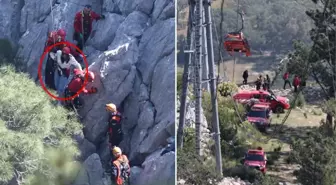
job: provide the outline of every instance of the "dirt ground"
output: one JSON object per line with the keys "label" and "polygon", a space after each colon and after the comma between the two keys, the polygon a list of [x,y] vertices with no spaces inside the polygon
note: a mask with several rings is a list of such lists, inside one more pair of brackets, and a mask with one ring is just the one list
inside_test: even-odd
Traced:
{"label": "dirt ground", "polygon": [[[268,135],[273,138],[271,141],[281,143],[282,147],[280,154],[280,158],[272,165],[269,166],[267,174],[276,178],[281,182],[292,183],[296,183],[296,177],[292,174],[295,170],[299,169],[299,166],[295,164],[287,164],[286,159],[288,156],[291,149],[290,146],[290,138],[294,137],[299,138],[306,137],[306,132],[314,128],[318,127],[321,120],[325,118],[325,114],[321,112],[320,107],[307,105],[304,110],[297,109],[293,109],[290,114],[288,118],[280,130],[281,123],[285,114],[281,114],[278,118],[278,115],[273,115],[272,122],[274,124],[269,131]],[[306,112],[306,119],[302,112]]]}

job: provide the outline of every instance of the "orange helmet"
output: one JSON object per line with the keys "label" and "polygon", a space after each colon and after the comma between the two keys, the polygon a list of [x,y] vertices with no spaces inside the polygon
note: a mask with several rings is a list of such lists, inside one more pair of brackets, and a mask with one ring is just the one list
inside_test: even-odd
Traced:
{"label": "orange helmet", "polygon": [[68,54],[67,55],[71,53],[69,52],[71,52],[69,47],[64,47],[62,50],[63,55],[64,54]]}

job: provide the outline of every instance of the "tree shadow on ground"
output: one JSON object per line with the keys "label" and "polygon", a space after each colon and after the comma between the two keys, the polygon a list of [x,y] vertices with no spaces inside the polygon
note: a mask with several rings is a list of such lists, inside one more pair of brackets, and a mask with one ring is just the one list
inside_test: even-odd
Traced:
{"label": "tree shadow on ground", "polygon": [[268,133],[269,136],[274,139],[277,139],[285,143],[290,144],[292,143],[292,139],[303,139],[308,138],[310,133],[318,129],[318,127],[304,126],[292,127],[285,125],[287,124],[282,125],[276,124],[278,125],[273,125]]}

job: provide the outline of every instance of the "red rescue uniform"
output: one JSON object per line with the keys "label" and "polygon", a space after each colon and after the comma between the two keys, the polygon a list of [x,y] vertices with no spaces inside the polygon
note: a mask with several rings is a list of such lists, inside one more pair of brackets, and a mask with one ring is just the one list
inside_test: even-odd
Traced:
{"label": "red rescue uniform", "polygon": [[101,19],[101,16],[93,11],[90,11],[89,15],[84,15],[83,11],[79,11],[81,12],[76,13],[74,24],[74,26],[75,32],[80,33],[84,32],[83,31],[83,22],[87,22],[88,24],[88,31],[91,32],[92,30],[92,23],[94,20],[98,20]]}
{"label": "red rescue uniform", "polygon": [[[74,74],[75,78],[73,79],[72,80],[68,85],[68,90],[73,93],[77,93],[82,87],[84,83],[85,75],[84,77],[84,72],[82,70],[78,69],[74,69]],[[85,87],[84,86],[83,93],[85,94],[89,94],[93,93],[92,90],[85,89],[87,88]],[[77,76],[83,76],[83,78],[79,77]]]}

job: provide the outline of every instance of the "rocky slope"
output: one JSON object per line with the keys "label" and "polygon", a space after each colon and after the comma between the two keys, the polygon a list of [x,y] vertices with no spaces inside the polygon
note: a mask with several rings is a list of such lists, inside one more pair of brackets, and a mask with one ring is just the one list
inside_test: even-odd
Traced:
{"label": "rocky slope", "polygon": [[63,28],[67,29],[67,40],[72,41],[73,27],[73,19],[76,12],[82,9],[84,5],[88,3],[93,5],[93,10],[100,14],[102,12],[107,19],[95,22],[92,37],[87,43],[84,52],[89,55],[88,60],[90,65],[89,69],[93,71],[97,77],[93,85],[98,87],[98,94],[85,97],[85,106],[80,113],[84,118],[83,123],[85,127],[83,134],[76,137],[82,152],[81,160],[85,161],[84,165],[74,185],[98,185],[108,183],[108,178],[104,176],[104,169],[110,158],[105,134],[107,114],[103,108],[106,103],[113,102],[118,106],[127,118],[122,124],[125,137],[121,144],[122,149],[129,157],[132,166],[132,185],[153,184],[159,183],[163,185],[174,184],[175,162],[175,152],[170,152],[162,156],[159,155],[167,143],[168,138],[174,136],[175,130],[175,63],[174,59],[175,37],[175,2],[171,0],[104,0],[100,1],[90,0],[75,0],[69,1],[51,0],[52,6],[51,12],[50,1],[24,0],[0,0],[0,38],[8,38],[18,50],[16,56],[25,64],[27,71],[32,77],[36,77],[39,58],[42,53],[47,31],[52,29]]}

